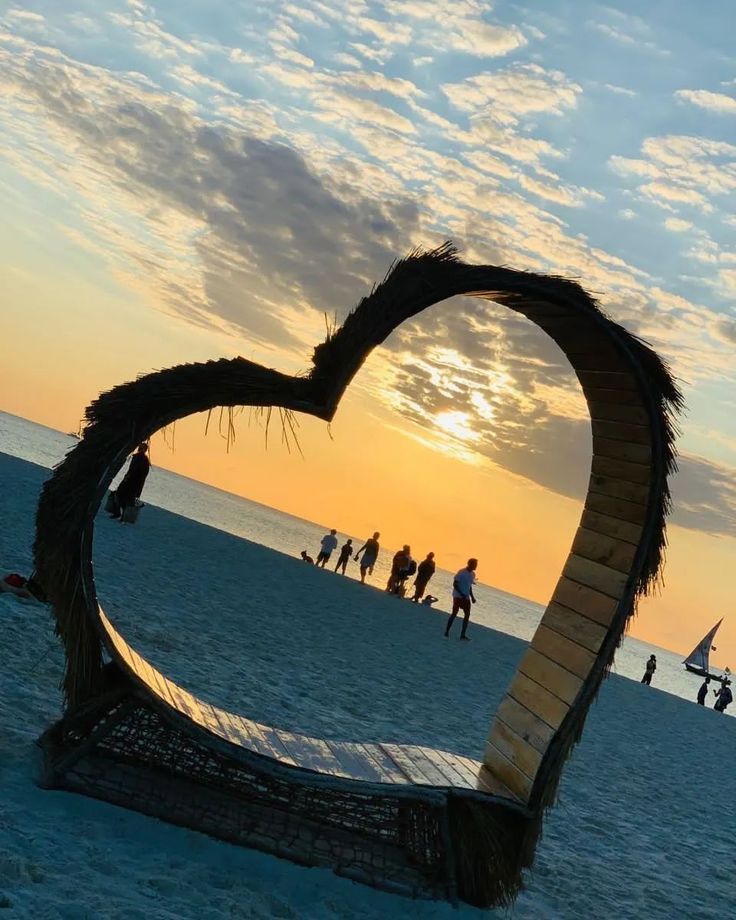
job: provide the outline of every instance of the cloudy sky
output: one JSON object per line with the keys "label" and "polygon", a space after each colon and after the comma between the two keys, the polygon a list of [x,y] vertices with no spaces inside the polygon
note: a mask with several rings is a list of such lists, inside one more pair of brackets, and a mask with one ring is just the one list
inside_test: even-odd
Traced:
{"label": "cloudy sky", "polygon": [[[139,373],[185,360],[240,354],[288,371],[301,371],[328,318],[340,320],[400,254],[452,238],[467,260],[561,274],[579,280],[617,320],[652,343],[669,361],[685,392],[689,411],[683,421],[667,591],[646,606],[633,631],[675,648],[694,645],[700,630],[725,613],[736,554],[736,309],[736,60],[732,46],[736,14],[725,0],[703,17],[689,3],[600,5],[563,2],[520,4],[459,0],[358,0],[337,6],[321,2],[181,2],[29,0],[0,6],[0,183],[3,297],[15,338],[33,344],[36,362],[19,351],[5,357],[0,370],[0,407],[67,431],[96,392]],[[393,514],[434,539],[450,564],[468,552],[457,545],[466,531],[489,560],[487,581],[544,601],[567,551],[587,479],[590,439],[584,404],[560,351],[530,324],[495,306],[457,300],[434,308],[393,336],[364,369],[329,434],[305,425],[306,478],[323,469],[330,484],[316,502],[281,456],[249,460],[249,476],[194,437],[158,462],[324,523],[349,501],[353,510],[339,527],[374,529],[364,498],[348,498],[355,477],[380,493],[390,543],[404,542]],[[518,550],[529,546],[529,514],[544,520],[531,582]],[[464,529],[456,511],[464,490],[480,497],[481,518]],[[736,617],[721,646],[736,651]],[[358,443],[361,437],[373,446],[370,464]]]}

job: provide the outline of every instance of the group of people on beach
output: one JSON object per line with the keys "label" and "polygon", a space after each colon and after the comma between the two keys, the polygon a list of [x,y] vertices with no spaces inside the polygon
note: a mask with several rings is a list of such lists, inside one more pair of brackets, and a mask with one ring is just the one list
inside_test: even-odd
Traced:
{"label": "group of people on beach", "polygon": [[[733,695],[730,687],[731,682],[727,677],[721,681],[721,687],[713,692],[716,697],[713,708],[719,712],[724,713],[733,700]],[[704,706],[707,698],[711,677],[706,677],[697,694],[697,704]]]}
{"label": "group of people on beach", "polygon": [[[436,570],[435,553],[430,551],[419,564],[412,557],[410,544],[405,544],[393,556],[389,578],[385,589],[387,593],[404,598],[407,593],[407,582],[414,575],[412,602],[428,606],[437,602],[438,598],[430,594],[425,594],[428,584]],[[463,612],[464,616],[460,638],[466,640],[471,607],[476,601],[473,590],[476,579],[477,559],[471,558],[463,569],[457,572],[453,580],[453,607],[445,631],[446,638],[459,612]],[[364,584],[367,575],[373,573],[380,549],[380,532],[374,532],[358,550],[354,551],[352,539],[347,538],[340,550],[334,571],[345,575],[348,561],[352,558],[360,564],[360,581]],[[316,560],[302,550],[300,556],[306,562],[324,569],[338,545],[337,531],[333,529],[322,538]]]}
{"label": "group of people on beach", "polygon": [[[728,678],[724,677],[721,682],[721,687],[717,690],[713,691],[716,698],[713,708],[719,712],[724,713],[733,700],[733,696],[730,685],[731,683]],[[656,654],[651,654],[645,665],[645,672],[641,680],[643,684],[650,685],[655,672],[657,668]],[[702,706],[705,706],[709,688],[711,681],[711,677],[707,676],[697,692],[697,703]]]}

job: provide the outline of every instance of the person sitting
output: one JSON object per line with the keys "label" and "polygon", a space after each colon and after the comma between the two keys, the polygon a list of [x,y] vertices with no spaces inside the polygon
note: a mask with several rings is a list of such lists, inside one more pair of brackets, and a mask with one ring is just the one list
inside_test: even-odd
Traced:
{"label": "person sitting", "polygon": [[150,470],[150,461],[147,455],[148,447],[147,443],[141,443],[130,461],[129,467],[115,493],[117,508],[109,514],[113,518],[126,522],[126,507],[131,506],[135,507],[137,501],[142,493],[145,482]]}
{"label": "person sitting", "polygon": [[300,554],[303,561],[309,564],[314,564],[314,559],[308,555],[306,550],[302,550]]}
{"label": "person sitting", "polygon": [[37,600],[42,602],[46,602],[46,595],[33,574],[28,579],[17,573],[9,573],[0,580],[0,593],[8,593],[20,598],[25,599]]}

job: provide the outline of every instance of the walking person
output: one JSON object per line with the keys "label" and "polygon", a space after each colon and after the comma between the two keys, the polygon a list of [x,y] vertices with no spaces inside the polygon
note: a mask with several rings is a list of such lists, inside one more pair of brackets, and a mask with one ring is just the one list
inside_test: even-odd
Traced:
{"label": "walking person", "polygon": [[733,695],[730,686],[730,681],[724,680],[720,689],[714,692],[716,699],[714,706],[715,711],[723,713],[733,700]]}
{"label": "walking person", "polygon": [[315,566],[324,568],[332,553],[337,546],[338,542],[335,529],[331,529],[330,533],[324,536],[321,541],[321,548],[317,556]]}
{"label": "walking person", "polygon": [[652,654],[646,663],[646,667],[645,672],[641,680],[641,684],[651,685],[652,679],[657,667],[656,659],[656,655]]}
{"label": "walking person", "polygon": [[703,683],[699,689],[697,696],[697,701],[698,705],[704,706],[708,691],[708,689],[711,679],[710,677],[706,677]]}
{"label": "walking person", "polygon": [[435,572],[436,566],[434,559],[434,552],[430,552],[423,561],[419,564],[414,585],[414,593],[412,600],[415,604],[423,597],[428,583]]}
{"label": "walking person", "polygon": [[467,561],[466,567],[457,572],[453,581],[453,602],[452,611],[444,633],[445,637],[449,637],[450,630],[459,611],[463,610],[464,616],[460,639],[469,641],[466,634],[472,605],[476,602],[473,591],[473,586],[476,581],[476,571],[478,563],[478,559],[472,558]]}
{"label": "walking person", "polygon": [[341,548],[337,564],[336,563],[335,572],[342,569],[342,574],[345,575],[347,563],[351,556],[353,550],[352,539],[347,539],[347,541]]}
{"label": "walking person", "polygon": [[[354,557],[355,561],[360,561],[360,575],[361,583],[365,583],[365,577],[367,572],[372,575],[380,547],[379,542],[380,532],[374,532],[373,536],[367,540],[361,548],[356,552]],[[359,559],[361,553],[364,555]]]}
{"label": "walking person", "polygon": [[111,513],[111,517],[125,521],[125,510],[130,506],[135,507],[137,501],[142,493],[145,482],[150,470],[150,461],[147,455],[148,447],[147,443],[141,443],[132,457],[128,469],[118,487],[115,494],[117,505],[116,513]]}

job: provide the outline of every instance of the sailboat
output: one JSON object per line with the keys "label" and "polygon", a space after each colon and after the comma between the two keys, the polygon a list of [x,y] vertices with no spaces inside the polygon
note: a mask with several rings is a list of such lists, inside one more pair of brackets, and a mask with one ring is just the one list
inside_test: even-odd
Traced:
{"label": "sailboat", "polygon": [[727,675],[717,675],[709,671],[709,654],[711,650],[715,650],[712,643],[717,632],[722,622],[721,618],[696,646],[683,662],[687,670],[692,673],[705,677],[709,677],[719,681],[723,681]]}

